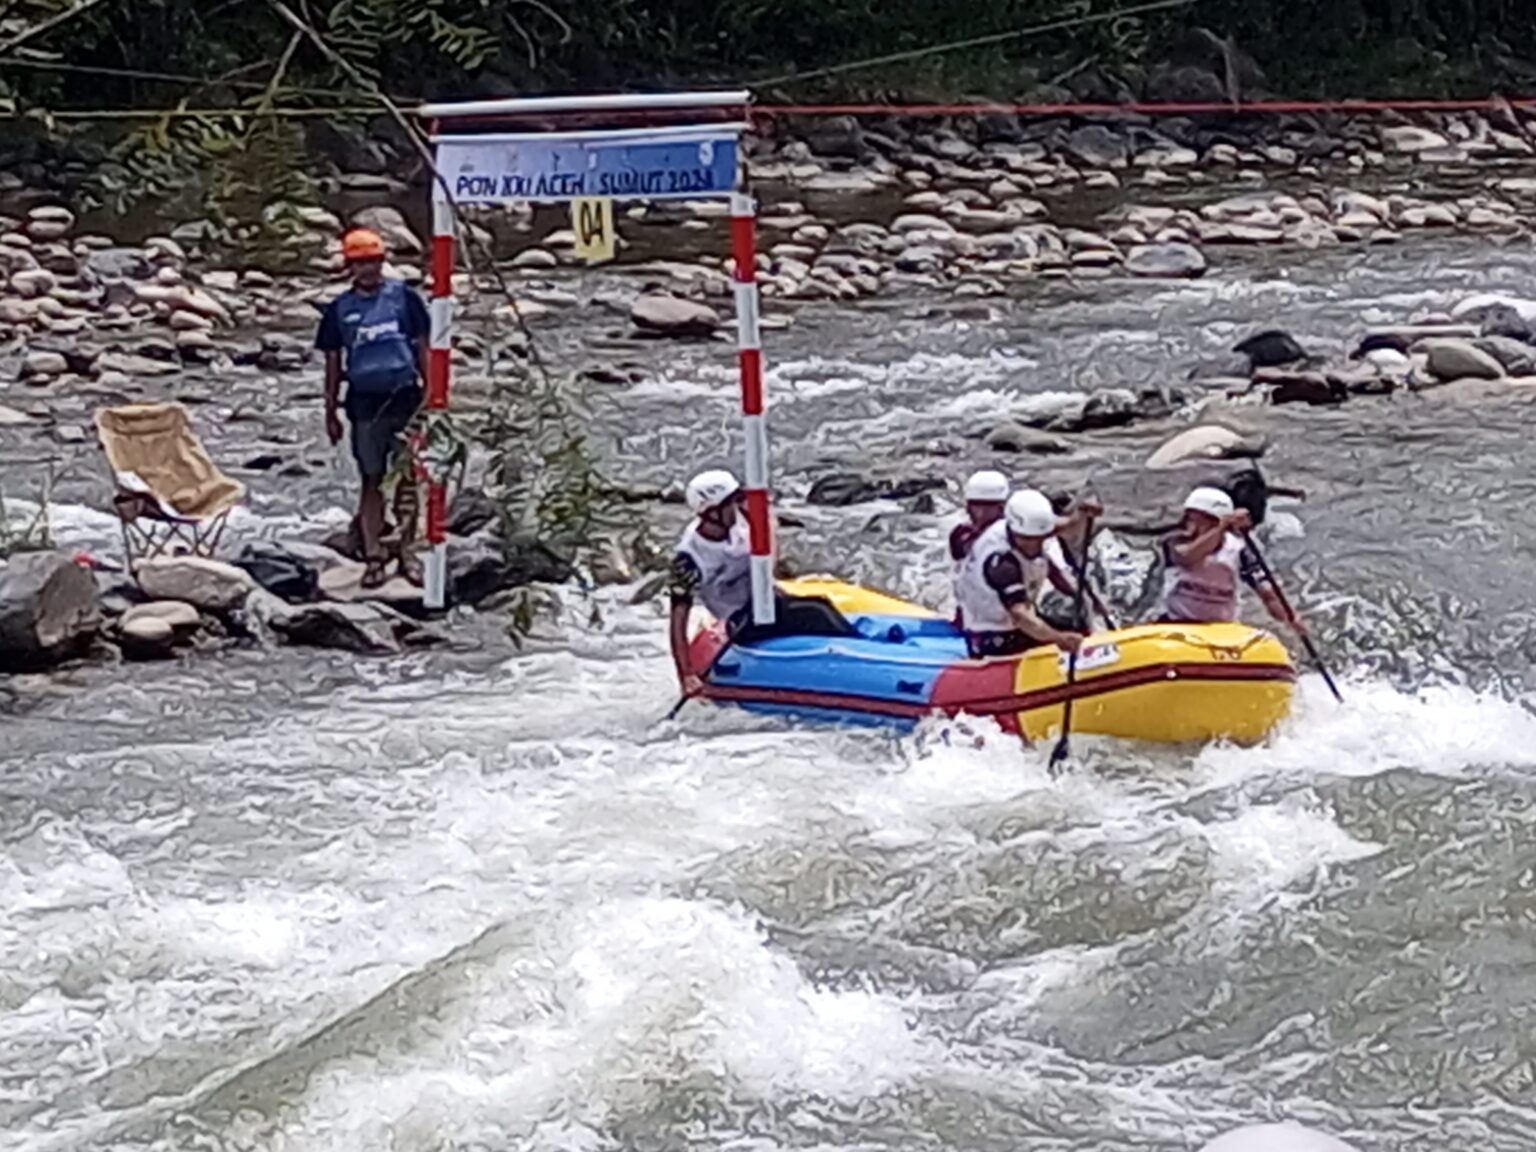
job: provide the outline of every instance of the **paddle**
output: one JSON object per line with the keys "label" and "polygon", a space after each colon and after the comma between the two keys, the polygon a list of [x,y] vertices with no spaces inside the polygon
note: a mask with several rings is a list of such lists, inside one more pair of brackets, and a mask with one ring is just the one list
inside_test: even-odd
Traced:
{"label": "paddle", "polygon": [[[1073,703],[1071,690],[1075,684],[1078,656],[1078,650],[1073,650],[1069,655],[1066,681],[1067,695],[1064,701],[1061,735],[1051,754],[1048,767],[1053,776],[1070,754],[1069,744]],[[1076,582],[1074,602],[1074,622],[1086,632],[1085,609],[1088,582],[1085,562],[1081,564],[1070,548],[1063,547],[1062,551],[1072,569]],[[1093,517],[1089,516],[1086,521],[1084,536],[1084,560],[1093,535]]]}
{"label": "paddle", "polygon": [[[1298,618],[1285,593],[1279,584],[1268,562],[1249,532],[1242,533],[1246,547],[1250,550],[1266,580],[1274,592],[1289,621],[1295,628]],[[1308,654],[1317,667],[1336,701],[1342,703],[1343,697],[1313,640],[1308,633],[1300,628],[1296,628],[1296,632]]]}

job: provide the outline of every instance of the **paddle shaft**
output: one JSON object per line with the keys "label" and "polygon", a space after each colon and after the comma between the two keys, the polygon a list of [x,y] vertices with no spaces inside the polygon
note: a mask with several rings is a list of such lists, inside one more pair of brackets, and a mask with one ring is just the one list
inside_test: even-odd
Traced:
{"label": "paddle shaft", "polygon": [[[1078,656],[1078,649],[1069,652],[1066,684],[1068,691],[1063,704],[1062,731],[1048,763],[1053,769],[1066,760],[1070,753],[1069,743],[1073,705],[1071,690],[1075,684]],[[1074,599],[1074,623],[1081,627],[1085,624],[1085,603],[1088,589],[1087,564],[1079,562],[1070,548],[1063,547],[1062,551],[1073,571],[1076,582],[1076,593]],[[1084,561],[1093,536],[1093,516],[1087,519],[1084,534]]]}
{"label": "paddle shaft", "polygon": [[[1250,550],[1287,617],[1294,627],[1298,618],[1283,589],[1278,582],[1266,558],[1249,532],[1244,531],[1243,538],[1246,546]],[[1317,667],[1331,693],[1339,703],[1343,703],[1343,697],[1332,675],[1310,635],[1306,631],[1296,628],[1297,634],[1309,656]]]}

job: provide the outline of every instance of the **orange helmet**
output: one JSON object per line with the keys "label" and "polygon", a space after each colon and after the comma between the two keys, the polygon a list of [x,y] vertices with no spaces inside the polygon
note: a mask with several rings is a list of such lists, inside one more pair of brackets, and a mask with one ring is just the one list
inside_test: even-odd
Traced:
{"label": "orange helmet", "polygon": [[369,229],[357,228],[349,231],[342,237],[342,249],[344,258],[349,262],[385,258],[385,245],[379,234]]}

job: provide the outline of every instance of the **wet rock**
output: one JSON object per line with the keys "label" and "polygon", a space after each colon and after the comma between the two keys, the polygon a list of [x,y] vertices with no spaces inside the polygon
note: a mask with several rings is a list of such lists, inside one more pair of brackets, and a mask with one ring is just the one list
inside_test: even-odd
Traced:
{"label": "wet rock", "polygon": [[517,254],[511,261],[511,266],[516,269],[523,270],[550,270],[559,267],[559,259],[555,254],[545,249],[536,247],[527,249]]}
{"label": "wet rock", "polygon": [[134,572],[140,587],[151,599],[183,601],[203,611],[218,613],[229,612],[241,606],[249,593],[256,585],[249,574],[239,567],[209,558],[193,556],[154,557],[140,562]]}
{"label": "wet rock", "polygon": [[858,120],[851,116],[831,116],[814,118],[806,134],[805,141],[812,153],[820,156],[862,161],[871,151]]}
{"label": "wet rock", "polygon": [[1129,147],[1125,138],[1106,126],[1090,124],[1079,128],[1070,133],[1065,144],[1067,153],[1088,168],[1122,168],[1126,166],[1129,155]]}
{"label": "wet rock", "polygon": [[641,331],[665,337],[682,338],[701,338],[710,336],[719,329],[721,321],[718,314],[707,305],[693,301],[662,295],[645,295],[635,300],[630,311],[631,322]]}
{"label": "wet rock", "polygon": [[1167,277],[1190,278],[1202,276],[1209,266],[1202,252],[1191,244],[1175,243],[1141,244],[1131,248],[1125,258],[1125,271],[1131,275],[1143,277]]}
{"label": "wet rock", "polygon": [[[157,236],[146,239],[143,244],[143,249],[151,260],[159,264],[184,264],[187,259],[187,253],[178,240],[172,237]],[[212,224],[208,222],[200,222],[208,232],[216,232]],[[193,225],[195,231],[200,225]],[[194,238],[202,233],[195,233]]]}
{"label": "wet rock", "polygon": [[27,414],[0,404],[0,428],[25,426],[31,424],[32,420]]}
{"label": "wet rock", "polygon": [[0,323],[14,326],[31,324],[37,320],[40,312],[40,302],[35,300],[22,300],[6,298],[0,300]]}
{"label": "wet rock", "polygon": [[451,536],[469,537],[500,520],[501,510],[497,503],[483,492],[474,488],[463,488],[456,495],[448,512],[447,530]]}
{"label": "wet rock", "polygon": [[143,616],[135,618],[126,613],[119,625],[117,639],[124,656],[133,660],[163,659],[173,655],[176,642],[176,633],[171,624],[165,620],[152,616]]}
{"label": "wet rock", "polygon": [[25,299],[33,299],[47,295],[58,286],[57,276],[52,272],[39,267],[35,267],[16,272],[11,276],[11,290]]}
{"label": "wet rock", "polygon": [[1188,429],[1165,442],[1146,461],[1144,467],[1150,470],[1164,470],[1196,461],[1250,459],[1261,456],[1266,446],[1261,438],[1245,436],[1221,425],[1205,425]]}
{"label": "wet rock", "polygon": [[34,240],[45,241],[57,240],[67,235],[74,225],[75,215],[68,209],[61,206],[38,206],[29,212],[26,227],[26,234]]}
{"label": "wet rock", "polygon": [[1425,340],[1421,349],[1427,358],[1429,371],[1437,378],[1445,381],[1465,378],[1486,379],[1498,379],[1506,374],[1498,359],[1478,347],[1471,341],[1447,338]]}
{"label": "wet rock", "polygon": [[273,615],[270,620],[271,629],[290,644],[342,650],[362,655],[394,655],[402,651],[393,614],[375,604],[322,602],[289,609]]}
{"label": "wet rock", "polygon": [[1316,406],[1336,405],[1345,401],[1349,394],[1347,386],[1341,381],[1320,372],[1298,371],[1281,368],[1263,368],[1254,374],[1254,382],[1268,388],[1270,403],[1277,405],[1300,403]]}
{"label": "wet rock", "polygon": [[1280,330],[1267,330],[1246,338],[1234,347],[1234,352],[1248,357],[1251,370],[1293,364],[1307,359],[1307,352],[1290,334]]}
{"label": "wet rock", "polygon": [[130,606],[123,613],[121,622],[125,624],[142,619],[155,619],[168,625],[177,637],[185,637],[197,631],[202,625],[202,617],[195,607],[185,602],[169,600],[158,600]]}
{"label": "wet rock", "polygon": [[899,271],[914,274],[932,274],[942,271],[947,261],[946,255],[943,250],[931,245],[913,245],[902,250],[893,261],[893,266]]}
{"label": "wet rock", "polygon": [[500,591],[533,583],[561,583],[571,578],[575,570],[571,562],[537,540],[521,536],[505,543],[498,537],[484,533],[465,539],[448,541],[449,588],[454,602],[473,605]]}
{"label": "wet rock", "polygon": [[319,594],[319,573],[316,568],[281,544],[263,541],[246,543],[234,562],[235,566],[247,573],[256,584],[286,601],[296,603],[314,600]]}
{"label": "wet rock", "polygon": [[1041,430],[1012,421],[1008,421],[993,428],[986,434],[986,444],[995,451],[1039,455],[1056,455],[1070,453],[1072,447],[1066,441]]}
{"label": "wet rock", "polygon": [[153,274],[150,258],[144,249],[132,247],[112,247],[91,252],[86,258],[85,270],[100,280],[146,280]]}
{"label": "wet rock", "polygon": [[0,671],[16,672],[48,666],[83,651],[97,633],[101,622],[99,594],[93,575],[64,556],[51,551],[14,554],[0,568]]}
{"label": "wet rock", "polygon": [[44,382],[67,372],[69,368],[68,359],[60,353],[51,351],[34,351],[27,354],[21,366],[20,375],[21,380],[39,381]]}
{"label": "wet rock", "polygon": [[1536,373],[1536,349],[1521,340],[1503,336],[1492,335],[1481,337],[1472,342],[1476,348],[1497,360],[1507,375],[1525,377]]}
{"label": "wet rock", "polygon": [[1433,150],[1450,148],[1450,143],[1443,135],[1424,128],[1410,125],[1385,126],[1381,131],[1382,143],[1392,152],[1411,155]]}
{"label": "wet rock", "polygon": [[1491,305],[1482,315],[1480,328],[1482,336],[1512,339],[1529,344],[1536,344],[1536,328],[1514,308],[1503,304]]}

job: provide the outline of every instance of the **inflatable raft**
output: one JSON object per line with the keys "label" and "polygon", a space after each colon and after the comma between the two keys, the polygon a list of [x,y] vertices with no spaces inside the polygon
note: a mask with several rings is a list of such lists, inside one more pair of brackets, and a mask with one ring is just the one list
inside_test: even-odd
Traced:
{"label": "inflatable raft", "polygon": [[1064,701],[1073,700],[1072,731],[1148,741],[1178,743],[1224,738],[1241,743],[1259,742],[1289,712],[1296,673],[1284,646],[1272,634],[1238,623],[1136,626],[1092,635],[1079,655],[1075,683],[1067,685],[1067,656],[1052,646],[1005,659],[971,660],[954,624],[926,608],[841,581],[817,578],[782,583],[787,594],[825,597],[850,621],[857,636],[781,636],[726,648],[723,627],[712,621],[692,637],[691,654],[694,668],[711,668],[703,696],[757,711],[785,713],[833,723],[909,727],[933,713],[991,716],[1005,729],[1033,740],[1050,737],[1060,730]]}

